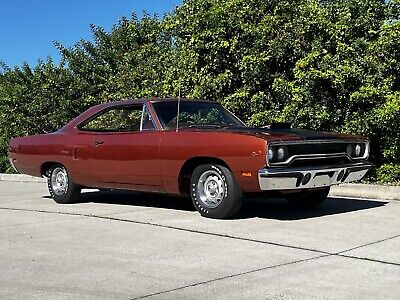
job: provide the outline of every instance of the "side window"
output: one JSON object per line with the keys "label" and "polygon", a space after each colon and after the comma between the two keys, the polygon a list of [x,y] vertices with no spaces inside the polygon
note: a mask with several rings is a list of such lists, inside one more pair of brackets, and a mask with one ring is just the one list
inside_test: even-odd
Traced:
{"label": "side window", "polygon": [[118,107],[108,110],[100,115],[91,120],[85,124],[80,128],[83,130],[90,131],[113,132],[136,131],[140,131],[141,127],[141,121],[143,109],[143,105],[138,106]]}
{"label": "side window", "polygon": [[144,107],[143,113],[143,117],[142,128],[141,130],[145,131],[150,130],[154,130],[155,128],[153,123],[152,118],[147,109]]}

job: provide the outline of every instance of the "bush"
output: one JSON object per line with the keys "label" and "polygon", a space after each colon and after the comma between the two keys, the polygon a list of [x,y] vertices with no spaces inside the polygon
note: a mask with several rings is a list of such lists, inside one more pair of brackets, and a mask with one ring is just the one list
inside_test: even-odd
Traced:
{"label": "bush", "polygon": [[379,183],[400,183],[400,165],[385,164],[377,168],[376,173],[376,178]]}

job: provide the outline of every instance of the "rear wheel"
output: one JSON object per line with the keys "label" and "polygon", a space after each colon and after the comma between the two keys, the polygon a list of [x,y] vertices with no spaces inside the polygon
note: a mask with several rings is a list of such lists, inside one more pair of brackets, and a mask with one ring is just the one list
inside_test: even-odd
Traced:
{"label": "rear wheel", "polygon": [[48,170],[47,175],[47,180],[49,192],[51,196],[57,203],[64,204],[71,203],[75,202],[79,198],[81,190],[80,186],[76,185],[72,180],[68,172],[64,166],[60,164],[55,164]]}
{"label": "rear wheel", "polygon": [[236,182],[230,170],[223,166],[215,164],[204,164],[204,165],[197,166],[192,175],[190,184],[191,188],[191,197],[194,205],[201,215],[205,217],[221,219],[222,218],[227,218],[236,215],[242,204],[243,198],[243,194],[239,186]]}
{"label": "rear wheel", "polygon": [[330,186],[325,188],[319,189],[314,189],[298,192],[287,194],[286,193],[285,197],[290,204],[297,207],[314,207],[319,205],[326,200],[330,190]]}

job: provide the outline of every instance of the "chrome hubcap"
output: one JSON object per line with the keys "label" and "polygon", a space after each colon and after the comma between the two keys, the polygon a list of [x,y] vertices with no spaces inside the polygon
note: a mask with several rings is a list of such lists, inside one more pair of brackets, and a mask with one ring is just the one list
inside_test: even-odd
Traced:
{"label": "chrome hubcap", "polygon": [[199,200],[208,208],[215,208],[220,205],[225,195],[225,187],[224,182],[221,175],[217,171],[211,170],[206,171],[200,176],[197,187],[197,191],[199,196]]}
{"label": "chrome hubcap", "polygon": [[66,193],[68,189],[68,175],[65,169],[60,167],[56,167],[53,171],[51,175],[51,185],[52,189],[56,195],[60,196]]}

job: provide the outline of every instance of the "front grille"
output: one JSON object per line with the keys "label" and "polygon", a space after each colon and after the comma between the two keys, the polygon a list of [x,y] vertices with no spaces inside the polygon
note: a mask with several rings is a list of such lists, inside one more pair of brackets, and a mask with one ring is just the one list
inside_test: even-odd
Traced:
{"label": "front grille", "polygon": [[303,159],[293,160],[290,164],[291,167],[318,167],[335,165],[339,164],[342,165],[350,162],[350,160],[346,157],[331,157],[329,158],[321,158],[309,159],[301,160]]}
{"label": "front grille", "polygon": [[[287,150],[286,152],[287,157],[283,160],[279,160],[276,155],[273,159],[269,161],[269,166],[273,167],[284,166],[294,166],[298,167],[331,165],[348,163],[354,160],[365,159],[368,157],[367,144],[369,142],[363,141],[357,141],[349,140],[345,141],[341,140],[318,140],[320,141],[310,140],[311,141],[287,142],[273,142],[268,144],[276,154],[280,146],[285,146]],[[357,143],[362,144],[362,151],[364,154],[358,157],[354,157],[352,153],[347,153],[349,144],[353,146]]]}
{"label": "front grille", "polygon": [[349,143],[343,143],[345,142],[341,143],[312,143],[308,144],[304,143],[300,144],[290,144],[286,145],[288,152],[291,155],[318,154],[334,154],[341,153],[345,154],[346,152],[347,147]]}

